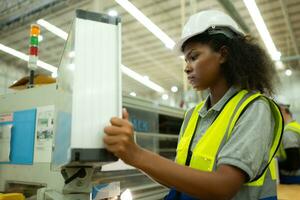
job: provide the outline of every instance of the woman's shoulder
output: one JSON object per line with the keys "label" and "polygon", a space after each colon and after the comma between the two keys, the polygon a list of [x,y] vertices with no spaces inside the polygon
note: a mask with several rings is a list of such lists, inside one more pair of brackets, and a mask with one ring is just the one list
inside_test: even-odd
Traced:
{"label": "woman's shoulder", "polygon": [[271,100],[270,100],[263,96],[262,96],[258,98],[249,103],[249,105],[244,108],[246,109],[242,112],[242,116],[240,117],[240,121],[243,120],[255,120],[264,119],[268,119],[272,121],[274,120],[274,116],[272,114],[270,104]]}

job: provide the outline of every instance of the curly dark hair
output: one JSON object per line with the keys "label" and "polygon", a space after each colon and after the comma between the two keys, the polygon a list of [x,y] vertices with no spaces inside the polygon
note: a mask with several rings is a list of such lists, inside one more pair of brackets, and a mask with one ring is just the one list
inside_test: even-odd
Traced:
{"label": "curly dark hair", "polygon": [[227,82],[231,86],[237,86],[242,89],[251,90],[256,90],[269,96],[272,96],[274,93],[274,83],[279,80],[275,68],[274,63],[264,49],[260,47],[255,39],[249,36],[245,36],[231,32],[231,37],[226,36],[222,33],[212,34],[207,31],[203,33],[192,37],[185,42],[182,46],[182,51],[188,42],[199,42],[203,44],[208,44],[214,51],[218,52],[223,45],[227,48],[228,54],[226,57],[226,61],[221,65],[221,69]]}

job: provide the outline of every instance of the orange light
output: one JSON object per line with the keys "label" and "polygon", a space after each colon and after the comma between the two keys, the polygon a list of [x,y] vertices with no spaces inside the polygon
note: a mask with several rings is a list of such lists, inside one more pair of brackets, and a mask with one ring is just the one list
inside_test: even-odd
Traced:
{"label": "orange light", "polygon": [[30,35],[33,36],[38,36],[40,33],[40,27],[38,25],[34,24],[31,25]]}

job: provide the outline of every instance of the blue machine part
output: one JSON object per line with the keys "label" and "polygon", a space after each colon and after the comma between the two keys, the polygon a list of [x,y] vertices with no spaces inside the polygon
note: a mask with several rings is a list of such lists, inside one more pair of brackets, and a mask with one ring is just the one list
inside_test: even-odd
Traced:
{"label": "blue machine part", "polygon": [[0,164],[18,164],[29,165],[33,164],[34,152],[35,131],[36,121],[36,109],[29,109],[31,110],[18,111],[13,113],[13,122],[8,122],[0,123],[0,127],[2,125],[8,124],[12,124],[11,142],[10,147],[11,145],[10,156],[10,162],[1,162]]}
{"label": "blue machine part", "polygon": [[55,148],[53,153],[53,157],[52,161],[56,166],[60,166],[68,163],[70,159],[70,148],[71,140],[70,142],[71,134],[71,114],[69,113],[63,112],[59,112],[57,118],[57,132],[55,138]]}

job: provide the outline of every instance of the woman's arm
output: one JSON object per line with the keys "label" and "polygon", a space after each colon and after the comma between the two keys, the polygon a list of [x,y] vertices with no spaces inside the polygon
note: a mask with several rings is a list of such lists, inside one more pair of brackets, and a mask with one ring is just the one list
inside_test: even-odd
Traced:
{"label": "woman's arm", "polygon": [[144,149],[135,144],[133,138],[133,126],[128,120],[128,114],[125,110],[123,113],[123,119],[117,118],[111,118],[111,125],[104,128],[106,135],[103,139],[106,145],[106,148],[120,158],[126,163],[131,165],[143,171],[153,178],[157,180],[164,185],[171,187],[175,187],[177,190],[202,199],[230,199],[236,194],[246,180],[246,176],[244,172],[237,168],[229,165],[220,165],[216,172],[205,172],[193,169],[189,167],[179,165],[172,161]]}
{"label": "woman's arm", "polygon": [[203,199],[231,199],[238,191],[246,179],[246,175],[238,169],[232,166],[226,165],[222,165],[218,168],[216,172],[205,172],[193,169],[186,166],[182,166],[177,164],[170,160],[166,159],[151,152],[143,150],[143,151],[140,155],[141,159],[134,163],[136,167],[142,170],[153,178],[158,180],[170,187],[175,187],[179,191],[184,192],[193,196]]}

